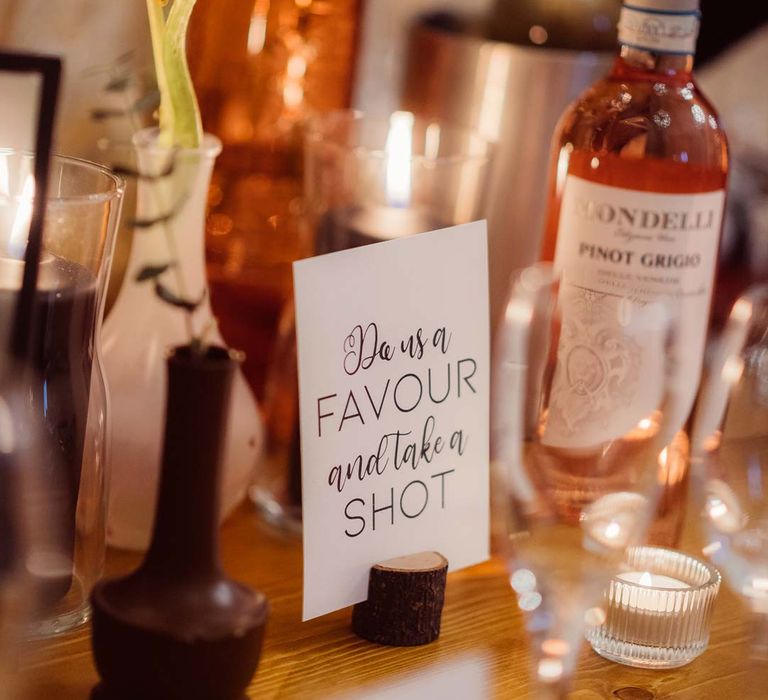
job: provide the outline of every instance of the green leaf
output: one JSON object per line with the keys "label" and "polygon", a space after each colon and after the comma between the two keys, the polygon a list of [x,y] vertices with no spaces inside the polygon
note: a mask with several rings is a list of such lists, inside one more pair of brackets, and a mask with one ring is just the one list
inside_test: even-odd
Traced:
{"label": "green leaf", "polygon": [[120,55],[114,60],[113,64],[118,65],[132,62],[136,56],[136,49],[132,48]]}
{"label": "green leaf", "polygon": [[201,296],[199,300],[195,301],[185,299],[177,295],[166,287],[160,282],[156,280],[154,288],[156,294],[160,299],[169,304],[182,309],[190,313],[196,310],[205,299],[205,291]]}
{"label": "green leaf", "polygon": [[173,219],[186,201],[187,196],[186,192],[176,203],[172,209],[165,213],[155,217],[147,218],[136,218],[128,221],[132,227],[142,229],[149,228],[158,224],[163,224]]}
{"label": "green leaf", "polygon": [[108,81],[104,89],[108,92],[123,92],[130,86],[132,78],[130,74],[126,74],[124,75],[116,76]]}
{"label": "green leaf", "polygon": [[157,278],[169,269],[175,265],[175,261],[158,265],[146,265],[139,271],[135,278],[135,282],[141,282]]}
{"label": "green leaf", "polygon": [[112,164],[111,169],[115,174],[130,178],[141,179],[147,181],[156,181],[170,176],[175,171],[175,158],[171,158],[164,169],[160,172],[154,174],[144,173],[130,166],[119,164]]}
{"label": "green leaf", "polygon": [[132,113],[144,113],[154,111],[158,106],[160,102],[160,96],[159,92],[153,90],[144,95],[133,103],[128,110],[108,108],[96,108],[91,111],[91,118],[95,121],[102,121],[113,118],[118,118],[127,116]]}
{"label": "green leaf", "polygon": [[127,113],[125,110],[107,109],[96,108],[96,109],[91,110],[91,118],[95,121],[103,121],[112,118],[124,117]]}
{"label": "green leaf", "polygon": [[119,70],[122,70],[135,59],[136,52],[133,48],[127,52],[119,56],[115,59],[105,64],[99,64],[85,68],[82,72],[83,77],[104,74],[112,74]]}
{"label": "green leaf", "polygon": [[132,111],[140,113],[144,113],[154,111],[160,104],[161,99],[160,92],[156,90],[152,90],[136,100],[132,106]]}

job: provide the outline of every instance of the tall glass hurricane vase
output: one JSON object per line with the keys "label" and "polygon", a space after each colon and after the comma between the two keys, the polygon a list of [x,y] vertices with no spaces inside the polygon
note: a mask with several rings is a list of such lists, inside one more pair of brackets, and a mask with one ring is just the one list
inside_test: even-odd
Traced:
{"label": "tall glass hurricane vase", "polygon": [[[211,171],[222,146],[217,138],[207,134],[199,149],[172,149],[160,145],[156,128],[139,131],[134,139],[141,176],[138,185],[137,228],[123,286],[104,327],[104,360],[110,393],[114,430],[111,484],[108,519],[108,541],[114,546],[131,549],[145,549],[149,543],[160,465],[165,387],[164,364],[166,354],[172,346],[187,344],[193,334],[204,334],[207,342],[224,345],[210,309],[204,263],[204,221]],[[244,496],[262,445],[262,429],[257,404],[239,369],[233,383],[220,498],[222,517],[226,517]],[[158,298],[156,282],[180,298],[196,301],[202,298],[202,303],[190,314]],[[167,267],[166,271],[152,281],[136,279],[147,266]]]}
{"label": "tall glass hurricane vase", "polygon": [[[87,621],[89,615],[88,594],[103,570],[106,501],[105,466],[108,445],[106,397],[99,359],[101,319],[116,229],[124,190],[122,180],[103,167],[72,158],[56,157],[52,161],[39,273],[29,372],[23,375],[4,355],[0,360],[0,377],[16,383],[12,411],[19,427],[11,432],[13,445],[23,442],[31,424],[35,428],[26,438],[34,453],[21,467],[27,479],[34,470],[37,489],[25,492],[23,506],[37,518],[44,513],[45,536],[27,538],[24,562],[28,575],[25,584],[35,599],[30,636],[45,636],[64,632]],[[14,311],[21,283],[34,189],[34,158],[28,154],[2,148],[0,158],[0,336],[6,344],[13,325]]]}
{"label": "tall glass hurricane vase", "polygon": [[[493,389],[492,444],[499,487],[495,488],[497,512],[505,516],[505,526],[499,526],[503,550],[508,558],[511,584],[526,618],[540,696],[565,697],[586,625],[600,625],[605,618],[600,596],[611,575],[622,569],[626,548],[638,543],[649,523],[663,474],[667,445],[675,430],[671,426],[680,383],[676,379],[675,347],[669,329],[674,327],[676,309],[673,301],[644,302],[593,294],[559,279],[548,263],[525,269],[516,280],[496,340]],[[611,434],[604,429],[610,418]]]}

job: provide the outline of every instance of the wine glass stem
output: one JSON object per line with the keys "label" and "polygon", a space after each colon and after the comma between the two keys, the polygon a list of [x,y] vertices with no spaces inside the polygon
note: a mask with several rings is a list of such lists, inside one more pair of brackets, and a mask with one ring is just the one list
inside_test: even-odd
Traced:
{"label": "wine glass stem", "polygon": [[537,700],[566,700],[568,693],[568,683],[562,681],[558,683],[540,683],[537,695]]}
{"label": "wine glass stem", "polygon": [[568,655],[558,657],[542,655],[536,659],[534,672],[537,678],[537,700],[565,700],[570,689],[575,660]]}

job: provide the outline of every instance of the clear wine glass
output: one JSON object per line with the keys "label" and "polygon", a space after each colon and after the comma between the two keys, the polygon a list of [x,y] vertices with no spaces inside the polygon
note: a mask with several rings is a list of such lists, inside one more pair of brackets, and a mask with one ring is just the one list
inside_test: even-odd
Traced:
{"label": "clear wine glass", "polygon": [[598,293],[561,281],[550,264],[540,264],[523,270],[515,280],[495,342],[492,418],[492,447],[498,488],[496,510],[506,513],[506,527],[503,532],[511,583],[526,618],[539,692],[542,697],[563,697],[567,691],[586,625],[599,625],[606,619],[600,604],[608,579],[619,570],[627,548],[639,543],[655,510],[660,483],[665,482],[666,448],[682,424],[681,415],[689,393],[678,379],[675,345],[671,330],[676,327],[676,302],[672,299],[634,299]]}
{"label": "clear wine glass", "polygon": [[735,303],[722,333],[712,347],[707,376],[702,386],[695,413],[692,435],[692,469],[698,497],[703,505],[702,516],[707,543],[703,552],[720,568],[729,584],[747,602],[752,614],[753,629],[752,642],[753,671],[763,673],[763,683],[749,681],[759,697],[763,697],[768,679],[768,284],[751,289]]}

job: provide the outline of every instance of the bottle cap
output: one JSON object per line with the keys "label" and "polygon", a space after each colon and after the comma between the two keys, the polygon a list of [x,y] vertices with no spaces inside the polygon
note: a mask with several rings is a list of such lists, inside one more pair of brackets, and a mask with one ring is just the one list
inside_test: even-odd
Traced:
{"label": "bottle cap", "polygon": [[699,26],[699,0],[625,0],[621,13],[618,29],[619,44],[662,54],[679,54],[686,55],[694,53]]}
{"label": "bottle cap", "polygon": [[645,9],[653,11],[666,12],[677,12],[684,13],[688,12],[695,13],[699,12],[700,0],[625,0],[624,5],[632,8]]}

